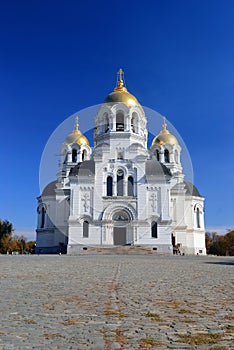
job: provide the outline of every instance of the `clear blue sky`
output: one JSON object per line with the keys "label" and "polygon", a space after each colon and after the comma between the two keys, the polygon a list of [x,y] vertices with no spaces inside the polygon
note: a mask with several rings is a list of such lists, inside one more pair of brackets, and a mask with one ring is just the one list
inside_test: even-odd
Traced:
{"label": "clear blue sky", "polygon": [[[166,116],[177,129],[187,145],[193,162],[195,178],[195,184],[206,198],[206,226],[211,227],[234,227],[234,151],[233,146],[234,112],[234,2],[230,0],[199,0],[109,1],[26,1],[0,1],[0,108],[1,124],[0,153],[1,159],[0,218],[7,219],[13,223],[17,233],[26,233],[29,237],[36,225],[36,198],[39,194],[39,165],[42,152],[47,140],[56,127],[68,116],[86,107],[100,103],[113,88],[116,80],[116,72],[121,66],[124,70],[128,88],[139,100],[143,105],[151,108]],[[155,134],[159,130],[149,130]]]}

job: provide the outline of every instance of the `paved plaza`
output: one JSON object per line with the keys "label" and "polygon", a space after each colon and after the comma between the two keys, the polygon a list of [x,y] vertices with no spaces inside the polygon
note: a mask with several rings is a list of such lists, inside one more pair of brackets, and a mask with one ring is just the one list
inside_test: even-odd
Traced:
{"label": "paved plaza", "polygon": [[0,312],[1,325],[0,332],[0,350],[55,349],[74,349],[78,350],[89,349],[99,350],[120,349],[234,349],[233,342],[234,317],[233,308],[233,281],[234,259],[227,257],[171,256],[149,255],[100,255],[68,256],[2,256],[0,258],[1,291]]}

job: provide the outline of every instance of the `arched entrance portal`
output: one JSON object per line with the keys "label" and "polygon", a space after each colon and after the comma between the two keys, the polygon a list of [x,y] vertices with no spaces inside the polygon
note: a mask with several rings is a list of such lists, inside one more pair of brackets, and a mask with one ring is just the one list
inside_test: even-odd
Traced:
{"label": "arched entrance portal", "polygon": [[114,221],[113,237],[113,241],[114,245],[125,245],[128,243],[127,240],[127,230],[128,224],[130,220],[129,214],[125,211],[123,210],[119,210],[113,214],[112,220]]}

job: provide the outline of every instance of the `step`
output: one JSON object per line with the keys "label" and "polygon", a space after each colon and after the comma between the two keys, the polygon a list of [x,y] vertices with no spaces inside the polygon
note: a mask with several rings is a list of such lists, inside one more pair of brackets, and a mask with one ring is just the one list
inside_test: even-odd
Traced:
{"label": "step", "polygon": [[149,247],[139,246],[120,246],[100,247],[87,246],[82,249],[81,247],[80,253],[81,255],[98,254],[106,255],[115,254],[127,254],[125,255],[134,254],[158,254],[157,250],[153,250],[153,249]]}

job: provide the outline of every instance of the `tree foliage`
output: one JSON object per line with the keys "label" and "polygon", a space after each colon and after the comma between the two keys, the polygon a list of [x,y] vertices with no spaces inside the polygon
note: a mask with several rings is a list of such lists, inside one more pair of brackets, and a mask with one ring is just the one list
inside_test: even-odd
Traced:
{"label": "tree foliage", "polygon": [[12,238],[13,230],[13,225],[7,220],[0,220],[0,253],[7,253]]}
{"label": "tree foliage", "polygon": [[219,235],[215,232],[209,233],[211,232],[206,232],[206,244],[207,254],[217,255],[220,256],[224,256],[228,255],[230,256],[234,256],[234,230],[229,230],[229,232],[225,235]]}
{"label": "tree foliage", "polygon": [[29,253],[34,253],[35,243],[35,241],[31,241],[27,242],[27,238],[23,235],[19,236],[17,235],[13,236],[14,229],[12,224],[9,221],[5,220],[4,221],[0,219],[0,253],[2,254],[13,253],[18,253],[23,254],[28,252]]}

